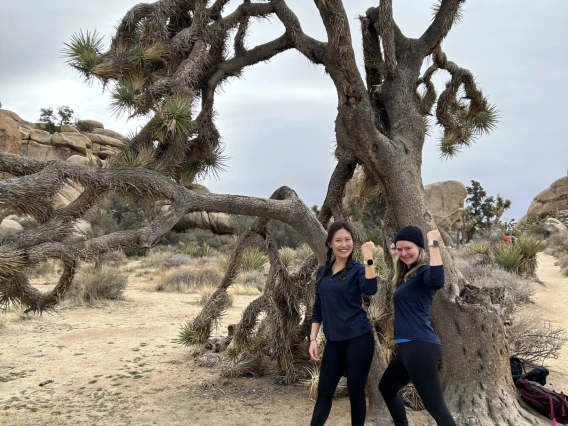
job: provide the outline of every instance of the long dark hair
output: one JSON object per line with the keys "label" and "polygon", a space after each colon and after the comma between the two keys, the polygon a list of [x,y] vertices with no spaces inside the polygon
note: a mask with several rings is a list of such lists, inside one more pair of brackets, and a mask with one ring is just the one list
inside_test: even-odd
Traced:
{"label": "long dark hair", "polygon": [[[353,239],[353,231],[351,226],[348,222],[344,221],[338,221],[333,223],[332,223],[328,229],[328,233],[327,238],[325,243],[327,247],[327,257],[326,261],[325,268],[320,278],[316,281],[315,285],[319,285],[324,275],[331,270],[333,259],[332,260],[333,251],[329,244],[332,240],[336,232],[342,229],[344,229],[350,233]],[[347,268],[345,268],[339,278],[344,279],[346,275]],[[347,264],[352,260],[353,250],[349,255],[347,260]]]}

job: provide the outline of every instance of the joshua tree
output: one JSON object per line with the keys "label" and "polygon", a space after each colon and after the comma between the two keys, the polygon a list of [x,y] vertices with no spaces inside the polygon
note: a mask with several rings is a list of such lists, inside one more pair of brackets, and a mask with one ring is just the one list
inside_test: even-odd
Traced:
{"label": "joshua tree", "polygon": [[[200,210],[258,216],[256,222],[239,239],[224,280],[189,328],[196,342],[205,342],[226,304],[226,289],[233,282],[243,248],[261,237],[272,261],[265,293],[246,309],[232,339],[235,349],[241,353],[272,355],[285,382],[296,379],[293,359],[297,351],[307,350],[309,311],[303,316],[301,306],[310,307],[311,279],[316,264],[325,260],[325,228],[331,219],[345,217],[341,204],[346,184],[358,164],[363,166],[367,180],[379,189],[386,205],[385,240],[390,241],[396,228],[413,223],[425,231],[436,227],[425,200],[421,174],[422,151],[432,111],[443,132],[439,147],[442,155],[451,157],[470,145],[476,137],[493,129],[497,115],[474,80],[472,73],[449,60],[440,46],[459,16],[463,0],[441,0],[434,8],[434,19],[419,39],[406,38],[393,19],[392,0],[380,0],[360,17],[365,71],[363,77],[356,64],[349,21],[341,0],[314,0],[328,35],[322,42],[305,34],[296,16],[284,0],[258,1],[245,0],[231,13],[223,14],[229,0],[161,0],[133,7],[120,22],[109,49],[103,52],[100,37],[95,33],[78,33],[65,47],[68,62],[88,80],[96,78],[112,91],[116,112],[132,115],[149,114],[153,117],[131,141],[114,168],[96,169],[67,164],[32,161],[1,153],[0,169],[19,178],[0,183],[0,200],[17,213],[35,217],[41,225],[0,246],[0,291],[5,301],[13,300],[39,312],[53,306],[71,285],[76,263],[105,251],[128,246],[150,247],[186,213]],[[248,67],[263,62],[288,49],[296,49],[312,63],[323,66],[337,89],[336,147],[337,166],[330,179],[328,192],[317,217],[288,187],[278,188],[270,199],[200,193],[184,188],[199,174],[214,170],[222,163],[222,144],[213,120],[216,88]],[[504,322],[497,308],[463,303],[459,297],[462,281],[447,251],[443,251],[447,283],[436,299],[432,321],[443,343],[442,375],[447,401],[459,424],[508,425],[540,424],[538,420],[519,406],[511,379]],[[143,229],[112,234],[72,245],[62,242],[73,221],[84,214],[103,192],[115,190],[144,192],[170,200],[172,207]],[[279,220],[295,227],[314,251],[298,272],[291,275],[281,263],[266,227],[268,220]],[[61,258],[66,268],[55,291],[45,296],[28,285],[23,267],[50,257]],[[244,47],[250,20],[269,17],[280,20],[286,29],[280,37],[252,48]],[[86,187],[81,197],[62,211],[54,212],[48,200],[68,178]],[[438,95],[431,80],[436,71],[450,74],[445,89]],[[371,376],[376,381],[386,361],[379,349]],[[379,401],[373,383],[369,388],[371,402]],[[264,311],[266,319],[256,326],[259,313]],[[228,43],[232,41],[234,54],[229,55]],[[432,64],[421,73],[428,57]],[[140,165],[148,169],[119,166]]]}

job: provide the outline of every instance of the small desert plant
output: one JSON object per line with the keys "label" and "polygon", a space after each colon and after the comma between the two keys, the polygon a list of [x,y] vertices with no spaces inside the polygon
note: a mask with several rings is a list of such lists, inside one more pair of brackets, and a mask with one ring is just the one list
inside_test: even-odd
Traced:
{"label": "small desert plant", "polygon": [[256,246],[252,246],[244,249],[241,260],[241,270],[246,271],[258,271],[263,269],[268,260],[266,255]]}
{"label": "small desert plant", "polygon": [[216,263],[220,271],[224,273],[226,272],[228,268],[230,263],[231,257],[230,255],[226,255],[219,258]]}
{"label": "small desert plant", "polygon": [[563,256],[559,258],[559,260],[554,264],[560,267],[565,275],[568,275],[568,255],[563,255]]}
{"label": "small desert plant", "polygon": [[522,255],[522,261],[520,265],[520,272],[531,276],[535,276],[536,270],[538,263],[537,258],[537,254],[545,249],[545,243],[544,241],[534,237],[525,235],[518,238],[514,245],[518,247]]}
{"label": "small desert plant", "polygon": [[[238,277],[238,281],[242,283],[246,287],[254,288],[259,292],[263,292],[265,285],[266,275],[262,271],[254,270],[249,271],[244,271],[240,273]],[[256,294],[256,292],[252,292],[247,294]]]}
{"label": "small desert plant", "polygon": [[206,302],[210,299],[211,295],[215,292],[216,289],[217,288],[211,285],[204,285],[200,287],[198,291],[200,298],[198,302],[201,305],[205,305]]}
{"label": "small desert plant", "polygon": [[474,243],[467,247],[467,248],[466,252],[470,255],[487,254],[490,252],[490,248],[489,244],[485,243]]}
{"label": "small desert plant", "polygon": [[109,268],[103,267],[101,268],[87,268],[79,273],[75,279],[74,287],[71,293],[71,299],[78,304],[91,303],[104,300],[120,300],[124,298],[124,291],[127,285],[128,278],[126,274],[118,271],[114,268]]}
{"label": "small desert plant", "polygon": [[557,359],[563,346],[568,340],[565,330],[563,328],[554,326],[548,321],[542,320],[538,314],[534,312],[528,311],[518,315],[518,321],[513,325],[510,342],[510,353],[522,359],[529,364],[534,365],[543,365],[547,359]]}
{"label": "small desert plant", "polygon": [[190,293],[198,291],[202,286],[210,286],[217,287],[221,281],[223,277],[216,267],[209,265],[204,265],[198,268],[197,267],[185,265],[174,269],[163,270],[158,275],[156,284],[154,288],[155,291],[175,292],[184,293]]}
{"label": "small desert plant", "polygon": [[176,343],[179,345],[187,347],[193,345],[196,340],[196,334],[193,328],[192,321],[188,321],[182,325],[178,334],[178,338],[174,339],[174,343]]}
{"label": "small desert plant", "polygon": [[197,258],[210,257],[214,255],[215,251],[213,248],[206,243],[201,246],[194,244],[190,244],[183,250],[185,254]]}
{"label": "small desert plant", "polygon": [[295,250],[289,247],[284,247],[280,249],[279,250],[279,256],[281,261],[286,268],[289,268],[292,264],[296,257],[296,254]]}
{"label": "small desert plant", "polygon": [[495,263],[502,267],[506,270],[513,273],[517,273],[520,267],[523,260],[523,255],[520,247],[516,244],[504,243],[500,243],[495,246],[493,251]]}
{"label": "small desert plant", "polygon": [[301,243],[296,249],[296,253],[299,260],[303,262],[304,261],[310,256],[313,252],[309,245],[306,243]]}
{"label": "small desert plant", "polygon": [[43,277],[55,273],[57,268],[59,267],[59,261],[47,260],[31,266],[27,270],[28,275],[31,277]]}
{"label": "small desert plant", "polygon": [[184,265],[190,265],[194,263],[193,259],[190,255],[184,254],[173,254],[173,255],[165,257],[163,261],[161,266],[164,268],[175,268]]}

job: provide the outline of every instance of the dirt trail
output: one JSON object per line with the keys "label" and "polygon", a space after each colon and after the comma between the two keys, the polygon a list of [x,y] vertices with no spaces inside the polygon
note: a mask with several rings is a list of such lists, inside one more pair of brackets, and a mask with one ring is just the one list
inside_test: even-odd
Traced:
{"label": "dirt trail", "polygon": [[[535,288],[536,292],[533,298],[536,304],[535,308],[541,312],[541,318],[551,321],[553,325],[561,327],[568,331],[568,277],[562,273],[559,267],[553,264],[557,261],[554,257],[541,253],[538,257],[538,263],[537,275],[542,285],[535,284]],[[545,364],[550,370],[547,386],[566,393],[568,389],[568,345],[564,345],[558,359],[553,359],[547,360]]]}
{"label": "dirt trail", "polygon": [[[274,385],[270,378],[242,379],[222,378],[217,370],[197,366],[189,351],[175,343],[181,324],[199,313],[198,295],[160,293],[146,291],[153,281],[153,274],[131,274],[125,301],[111,303],[95,308],[86,307],[61,310],[57,313],[28,319],[11,310],[0,320],[6,325],[0,332],[0,425],[21,426],[71,425],[76,426],[136,425],[247,426],[276,425],[274,426],[308,425],[313,405],[304,389]],[[537,287],[535,299],[544,316],[559,325],[568,328],[565,310],[568,278],[562,275],[550,256],[540,256],[539,277],[546,285]],[[551,382],[559,389],[568,389],[568,347],[557,361],[551,362]],[[328,426],[350,426],[348,398],[342,398],[334,402]],[[226,325],[238,320],[242,310],[255,296],[234,296],[234,304],[223,318],[220,333],[224,332]],[[54,380],[43,386],[38,385],[45,380]],[[46,290],[50,287],[41,285],[39,289]]]}

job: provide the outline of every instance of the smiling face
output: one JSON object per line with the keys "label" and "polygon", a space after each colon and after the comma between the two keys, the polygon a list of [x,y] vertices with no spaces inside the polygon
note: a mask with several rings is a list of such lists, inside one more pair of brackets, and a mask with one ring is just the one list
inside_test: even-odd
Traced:
{"label": "smiling face", "polygon": [[328,245],[332,250],[337,260],[341,259],[346,261],[353,250],[353,241],[351,233],[345,229],[338,229],[333,235],[331,239],[328,243]]}
{"label": "smiling face", "polygon": [[396,242],[396,247],[398,254],[400,260],[408,266],[417,261],[420,253],[420,247],[413,242],[402,240]]}

